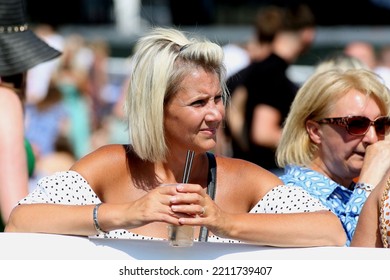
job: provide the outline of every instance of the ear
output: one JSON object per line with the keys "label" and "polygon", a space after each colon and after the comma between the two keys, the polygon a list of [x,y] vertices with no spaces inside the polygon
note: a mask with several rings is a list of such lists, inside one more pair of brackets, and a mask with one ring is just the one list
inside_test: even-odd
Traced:
{"label": "ear", "polygon": [[315,144],[319,144],[321,143],[322,135],[322,131],[320,126],[321,125],[316,122],[312,120],[307,120],[305,126],[306,124],[306,129],[308,134],[310,138]]}

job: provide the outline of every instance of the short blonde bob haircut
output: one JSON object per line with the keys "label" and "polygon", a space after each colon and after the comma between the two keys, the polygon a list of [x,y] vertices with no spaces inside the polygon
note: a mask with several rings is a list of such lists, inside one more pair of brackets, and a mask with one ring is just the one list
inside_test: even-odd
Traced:
{"label": "short blonde bob haircut", "polygon": [[135,152],[141,159],[154,162],[165,160],[168,152],[167,144],[164,135],[164,108],[168,101],[180,88],[181,82],[186,75],[190,74],[192,70],[200,67],[207,71],[216,73],[219,78],[223,98],[226,102],[228,93],[226,85],[226,72],[223,62],[223,51],[220,46],[206,39],[187,38],[184,32],[171,28],[155,27],[146,35],[140,38],[135,47],[135,51],[131,61],[132,65],[129,86],[126,98],[125,108],[128,120],[130,141]]}
{"label": "short blonde bob haircut", "polygon": [[389,91],[379,76],[370,70],[362,69],[351,69],[347,70],[337,69],[330,70],[313,75],[305,82],[299,90],[291,106],[289,114],[285,122],[280,143],[277,148],[276,155],[276,159],[279,166],[283,168],[287,165],[309,166],[317,152],[318,146],[312,142],[306,130],[306,121],[311,120],[316,121],[329,116],[336,102],[350,90],[354,89],[359,91],[374,99],[378,105],[383,116],[389,116],[390,104],[390,95]]}

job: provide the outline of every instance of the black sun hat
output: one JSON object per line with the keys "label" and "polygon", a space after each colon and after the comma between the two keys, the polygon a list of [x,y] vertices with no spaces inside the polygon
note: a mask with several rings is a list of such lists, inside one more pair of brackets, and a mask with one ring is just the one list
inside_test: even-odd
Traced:
{"label": "black sun hat", "polygon": [[62,53],[51,47],[37,36],[34,32],[29,29],[28,25],[24,0],[0,0],[0,76],[8,76],[24,72],[38,64],[56,58]]}

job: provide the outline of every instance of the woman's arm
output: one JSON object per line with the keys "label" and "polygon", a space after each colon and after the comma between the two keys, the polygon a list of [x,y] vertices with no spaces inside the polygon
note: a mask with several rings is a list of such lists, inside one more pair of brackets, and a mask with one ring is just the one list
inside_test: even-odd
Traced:
{"label": "woman's arm", "polygon": [[[5,229],[6,232],[32,232],[89,236],[99,234],[95,227],[93,211],[96,205],[101,202],[97,197],[93,204],[83,205],[76,205],[72,201],[72,205],[48,203],[42,203],[22,204],[17,206],[11,213],[10,220]],[[178,219],[170,208],[170,200],[169,198],[177,194],[175,185],[160,187],[155,189],[134,202],[124,203],[104,203],[99,206],[97,214],[97,221],[102,231],[110,231],[118,229],[130,229],[139,227],[154,222],[163,222],[179,226]]]}
{"label": "woman's arm", "polygon": [[[180,218],[179,223],[189,225],[206,225],[213,234],[225,238],[234,239],[261,245],[288,247],[333,246],[344,246],[347,241],[346,234],[341,222],[336,215],[329,211],[316,199],[300,188],[288,187],[284,187],[285,193],[274,192],[276,186],[283,184],[278,177],[258,166],[238,159],[230,159],[217,157],[217,185],[215,202],[205,195],[200,194],[205,199],[197,201],[185,201],[182,195],[183,204],[187,203],[198,204],[205,209],[205,213],[194,218]],[[185,185],[184,193],[190,191],[190,185]],[[260,208],[259,203],[267,195]],[[275,210],[275,206],[280,207]]]}
{"label": "woman's arm", "polygon": [[379,228],[380,226],[379,220],[381,199],[384,191],[386,189],[387,175],[378,185],[373,191],[367,199],[361,211],[355,232],[351,242],[351,246],[356,247],[383,247],[383,245]]}
{"label": "woman's arm", "polygon": [[385,176],[387,172],[390,168],[390,161],[388,160],[390,157],[390,139],[385,139],[385,140],[377,142],[368,146],[364,158],[363,166],[359,176],[359,182],[369,184],[375,187],[379,184],[380,180]]}
{"label": "woman's arm", "polygon": [[229,126],[232,138],[239,144],[242,150],[247,151],[249,147],[248,146],[248,139],[246,139],[245,124],[245,108],[247,100],[247,89],[243,86],[238,86],[232,94],[230,104],[226,107],[227,115],[226,120]]}
{"label": "woman's arm", "polygon": [[[275,214],[269,213],[246,213],[236,214],[231,211],[223,210],[219,207],[210,199],[206,199],[205,210],[203,214],[194,218],[180,218],[179,223],[185,225],[205,225],[216,235],[220,237],[239,240],[250,243],[267,246],[288,247],[336,246],[344,246],[347,241],[346,234],[338,217],[330,211],[324,210],[312,212]],[[284,201],[280,201],[281,205]]]}
{"label": "woman's arm", "polygon": [[36,232],[41,233],[64,234],[87,236],[97,234],[93,224],[93,209],[94,205],[77,206],[73,205],[48,204],[37,204],[25,204],[19,205],[12,211],[9,222],[5,228],[5,232]]}
{"label": "woman's arm", "polygon": [[0,102],[1,106],[0,129],[0,149],[1,153],[0,160],[0,208],[3,221],[6,223],[13,208],[17,202],[28,194],[28,172],[26,154],[24,143],[24,116],[22,104],[18,96],[11,90],[7,88],[0,87]]}
{"label": "woman's arm", "polygon": [[271,148],[276,148],[280,140],[282,130],[280,126],[280,122],[281,116],[279,111],[275,108],[265,104],[261,104],[256,106],[255,110],[254,110],[252,127],[250,133],[251,140],[258,145]]}
{"label": "woman's arm", "polygon": [[340,222],[336,215],[329,211],[316,211],[316,212],[281,214],[240,214],[234,215],[230,214],[225,216],[223,220],[226,224],[222,226],[229,228],[229,235],[224,237],[242,240],[251,243],[262,245],[282,247],[300,247],[323,246],[344,246],[346,243],[346,235]]}
{"label": "woman's arm", "polygon": [[30,232],[53,233],[80,235],[96,234],[93,225],[93,207],[101,201],[84,178],[73,170],[67,172],[62,172],[47,176],[39,180],[37,185],[33,192],[21,200],[19,205],[15,207],[11,214],[10,218],[5,230],[9,232]]}
{"label": "woman's arm", "polygon": [[[126,165],[120,166],[125,157],[120,153],[123,149],[122,145],[112,145],[113,148],[101,148],[80,160],[72,169],[78,166],[78,170],[83,170],[83,174],[89,175],[84,177],[74,170],[56,173],[40,179],[34,191],[21,201],[11,214],[9,222],[5,230],[9,232],[34,232],[90,236],[97,234],[93,220],[93,208],[102,201],[105,202],[98,209],[98,221],[101,228],[105,231],[109,231],[117,229],[129,229],[139,227],[155,221],[170,223],[178,225],[177,217],[175,217],[169,206],[169,197],[177,193],[175,186],[154,189],[138,199],[133,201],[126,199],[111,198],[114,193],[110,192],[111,199],[107,198],[100,184],[113,188],[124,183],[118,181],[118,174],[126,170]],[[84,178],[93,178],[90,182]],[[118,194],[119,198],[124,195]],[[93,184],[93,189],[89,183]],[[99,168],[96,166],[104,166]]]}

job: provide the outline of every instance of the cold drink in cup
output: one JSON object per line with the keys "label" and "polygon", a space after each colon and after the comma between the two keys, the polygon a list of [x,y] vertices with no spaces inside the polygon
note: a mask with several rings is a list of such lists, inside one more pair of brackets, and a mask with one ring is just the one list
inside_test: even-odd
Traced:
{"label": "cold drink in cup", "polygon": [[168,237],[169,245],[176,247],[189,247],[193,245],[194,226],[181,226],[169,225],[168,228]]}

